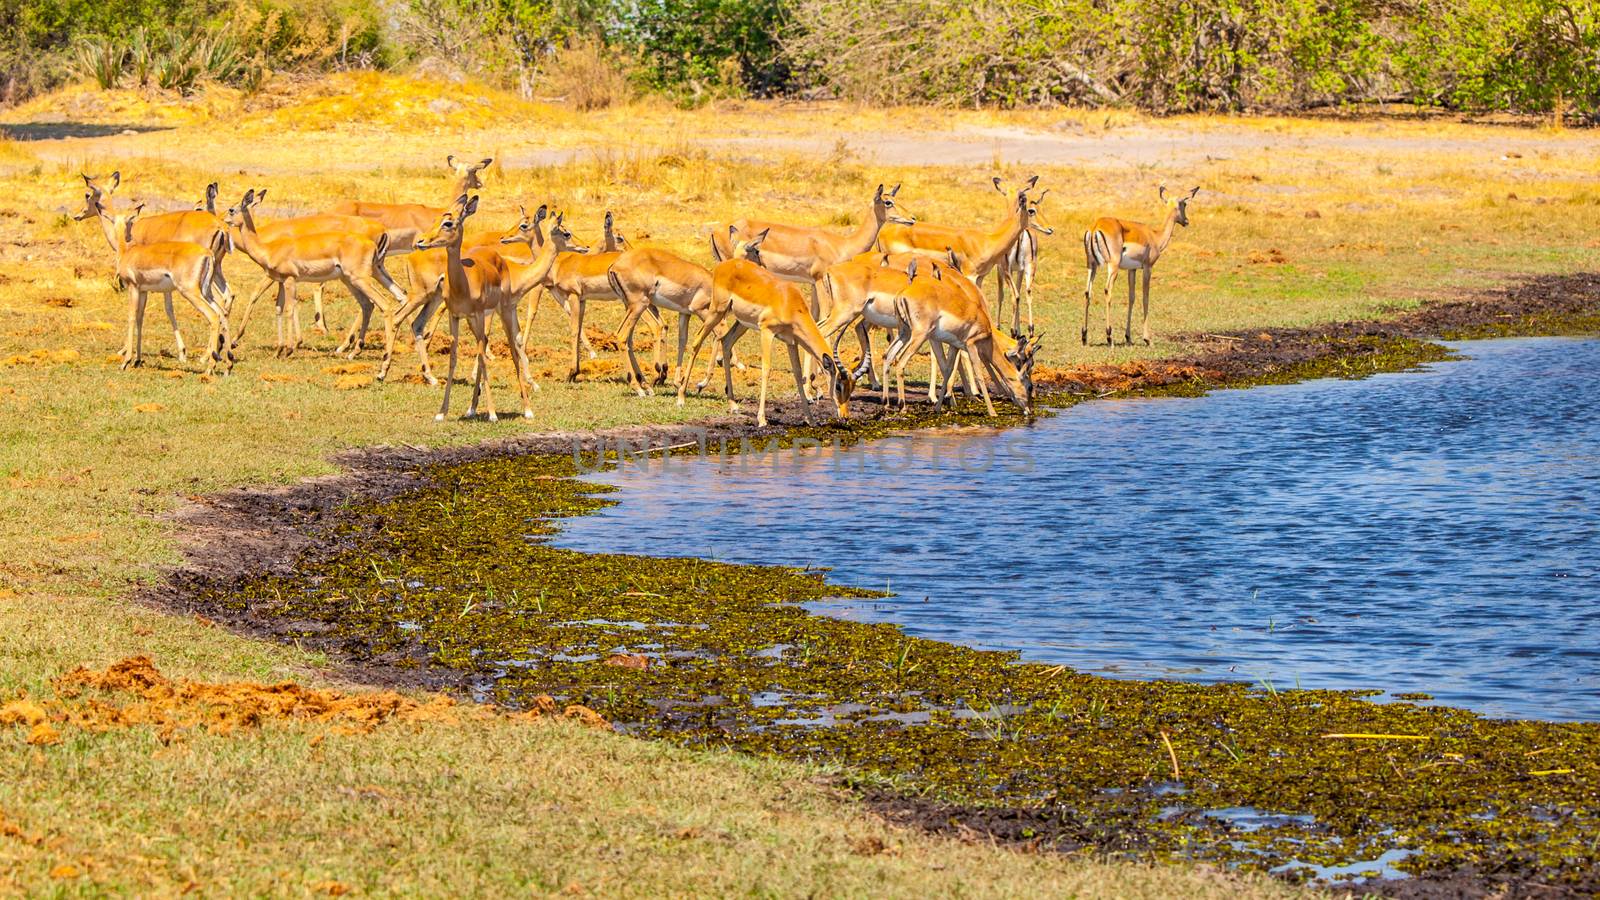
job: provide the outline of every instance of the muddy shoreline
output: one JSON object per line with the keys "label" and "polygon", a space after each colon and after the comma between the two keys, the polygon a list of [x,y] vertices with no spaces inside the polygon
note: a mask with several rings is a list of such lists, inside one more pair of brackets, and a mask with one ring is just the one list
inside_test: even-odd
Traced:
{"label": "muddy shoreline", "polygon": [[[772,427],[757,430],[744,418],[722,417],[688,425],[617,428],[600,432],[532,435],[460,448],[377,447],[339,456],[347,472],[280,488],[243,488],[213,495],[174,514],[187,563],[138,595],[141,600],[178,613],[203,615],[242,633],[283,641],[292,640],[327,653],[343,677],[358,683],[469,692],[471,680],[464,672],[403,655],[388,658],[350,654],[341,636],[321,633],[317,622],[287,620],[250,609],[231,609],[200,599],[227,583],[268,574],[282,575],[382,531],[386,524],[354,511],[428,486],[427,468],[518,456],[571,453],[625,440],[635,445],[670,446],[708,438],[712,441],[799,434],[797,403],[779,404]],[[1430,339],[1600,332],[1600,274],[1557,278],[1538,278],[1476,297],[1433,303],[1389,320],[1337,323],[1312,328],[1278,329],[1196,338],[1197,353],[1182,359],[1042,372],[1041,386],[1061,392],[1057,406],[1109,392],[1165,391],[1182,393],[1331,374],[1360,374],[1404,364],[1418,349],[1406,343]],[[878,788],[857,786],[859,796],[890,819],[925,829],[1025,846],[1058,849],[1137,850],[1137,838],[1121,847],[1105,830],[1043,810],[947,805]],[[1400,896],[1476,896],[1509,891],[1509,896],[1549,896],[1580,889],[1462,873],[1445,878],[1419,878],[1364,887]],[[841,429],[847,440],[872,436]]]}

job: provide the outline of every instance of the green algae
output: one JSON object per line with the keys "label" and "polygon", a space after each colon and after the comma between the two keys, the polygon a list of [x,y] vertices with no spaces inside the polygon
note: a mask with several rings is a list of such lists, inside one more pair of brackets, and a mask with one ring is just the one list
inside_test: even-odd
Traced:
{"label": "green algae", "polygon": [[[1399,867],[1414,872],[1472,870],[1574,882],[1590,878],[1600,858],[1600,725],[1487,719],[1453,708],[1365,702],[1368,692],[1254,689],[1246,685],[1112,680],[1017,660],[1017,656],[909,637],[894,627],[811,615],[798,603],[872,593],[828,584],[823,570],[735,565],[691,558],[694,547],[661,547],[683,559],[587,554],[553,547],[545,540],[564,518],[603,507],[608,487],[575,480],[579,463],[569,456],[498,457],[428,470],[427,487],[382,503],[353,506],[325,534],[328,550],[303,560],[294,576],[257,578],[215,589],[207,603],[333,630],[353,657],[390,664],[443,667],[467,676],[478,698],[517,707],[544,693],[591,706],[630,733],[692,746],[723,747],[838,765],[860,781],[957,804],[1043,809],[1071,822],[1098,847],[1164,858],[1200,858],[1252,868],[1372,859],[1393,848],[1412,851]],[[1260,375],[1263,382],[1390,371],[1448,357],[1439,345],[1398,338],[1360,338],[1317,359]],[[987,423],[969,403],[956,412],[852,420],[773,434],[777,447],[856,442],[915,427]],[[1238,808],[1311,818],[1246,829],[1213,812]],[[1241,382],[1194,380],[1144,391],[1185,395]],[[617,655],[643,655],[646,668],[615,665]],[[1084,398],[1060,393],[1043,401],[1058,407]]]}

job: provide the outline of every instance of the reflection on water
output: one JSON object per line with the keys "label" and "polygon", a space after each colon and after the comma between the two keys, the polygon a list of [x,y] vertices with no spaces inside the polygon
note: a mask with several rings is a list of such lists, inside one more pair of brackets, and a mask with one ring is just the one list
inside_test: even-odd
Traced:
{"label": "reflection on water", "polygon": [[1224,392],[1201,398],[1086,403],[1026,429],[919,434],[842,452],[819,450],[751,463],[738,457],[635,465],[594,477],[622,486],[619,506],[566,522],[558,544],[582,549],[833,567],[836,581],[896,591],[894,599],[818,605],[829,614],[898,624],[916,635],[996,648],[1115,677],[1161,677],[1431,693],[1438,701],[1498,715],[1600,720],[1600,389],[1600,340],[1540,339],[1463,343],[1470,358],[1411,373]]}

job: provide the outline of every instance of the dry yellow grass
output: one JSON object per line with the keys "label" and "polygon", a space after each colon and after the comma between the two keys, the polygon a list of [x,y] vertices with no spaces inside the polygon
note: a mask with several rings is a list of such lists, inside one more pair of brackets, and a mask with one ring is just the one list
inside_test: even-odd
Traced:
{"label": "dry yellow grass", "polygon": [[[1589,135],[1443,123],[1145,118],[1076,112],[989,113],[738,104],[691,112],[648,102],[585,116],[479,89],[361,75],[250,99],[218,93],[192,107],[77,90],[9,113],[22,140],[0,142],[0,622],[0,700],[50,696],[55,675],[141,653],[182,678],[336,681],[321,658],[127,605],[119,596],[177,559],[173,533],[160,517],[190,496],[242,483],[279,482],[331,471],[330,453],[372,443],[446,444],[542,429],[681,420],[721,410],[716,400],[632,399],[614,353],[587,367],[598,379],[560,385],[566,325],[547,302],[536,329],[534,423],[431,422],[439,392],[405,379],[415,364],[402,345],[390,384],[366,384],[367,372],[324,355],[334,337],[287,361],[260,352],[272,323],[258,319],[233,377],[205,379],[174,360],[158,303],[146,318],[146,370],[117,371],[125,312],[99,229],[67,218],[81,203],[77,172],[122,169],[126,194],[165,208],[188,207],[213,178],[231,203],[248,187],[268,187],[278,214],[319,209],[345,196],[443,203],[445,153],[493,153],[502,159],[483,192],[485,227],[510,224],[520,203],[563,207],[580,239],[595,240],[606,208],[637,243],[665,245],[707,263],[706,228],[746,212],[845,228],[857,222],[876,183],[901,181],[904,206],[930,222],[992,221],[1002,204],[987,180],[1040,174],[1056,238],[1045,241],[1036,303],[1051,365],[1169,355],[1184,349],[1170,335],[1362,316],[1530,273],[1592,269],[1600,252],[1600,198],[1591,181],[1600,154]],[[0,729],[0,887],[21,891],[177,893],[191,882],[214,892],[305,893],[334,882],[379,894],[584,889],[621,893],[1035,893],[1130,896],[1231,896],[1279,889],[1198,872],[1031,857],[889,830],[809,780],[816,774],[793,765],[656,746],[561,725],[519,728],[493,718],[448,725],[420,722],[355,737],[329,733],[318,723],[282,722],[230,737],[199,734],[165,747],[149,729],[98,734],[61,726],[59,744],[28,745],[25,733]],[[1154,274],[1155,348],[1080,348],[1082,229],[1096,212],[1154,217],[1154,185],[1202,184],[1192,218]],[[46,125],[73,117],[102,126],[103,137],[63,137]],[[227,268],[241,295],[261,281],[252,264],[236,255]],[[512,395],[505,354],[494,368],[503,408]],[[328,308],[341,328],[353,305],[335,289]],[[590,321],[614,328],[621,311],[595,304]],[[160,125],[166,130],[121,135],[122,125]],[[192,343],[198,320],[180,312]]]}

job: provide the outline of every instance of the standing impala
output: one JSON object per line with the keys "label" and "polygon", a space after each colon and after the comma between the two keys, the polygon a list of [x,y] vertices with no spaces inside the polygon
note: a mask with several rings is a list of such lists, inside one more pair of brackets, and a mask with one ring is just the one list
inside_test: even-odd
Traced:
{"label": "standing impala", "polygon": [[[998,269],[996,317],[1003,308],[1007,262],[1030,227],[1046,228],[1037,222],[1039,203],[1048,191],[1041,193],[1038,198],[1030,198],[1028,192],[1037,184],[1038,176],[1032,176],[1018,191],[1002,219],[990,230],[921,224],[910,227],[886,226],[880,236],[882,249],[891,253],[916,252],[942,261],[954,254],[957,265],[980,285],[991,270]],[[993,181],[996,190],[1006,194],[997,176]]]}
{"label": "standing impala", "polygon": [[[259,265],[277,286],[278,356],[292,355],[299,342],[296,284],[339,281],[365,303],[378,306],[385,324],[385,348],[377,379],[385,379],[393,357],[394,305],[384,296],[384,290],[401,304],[407,299],[382,266],[388,237],[385,233],[374,241],[358,235],[328,233],[264,240],[257,230],[253,212],[266,193],[252,189],[226,214],[229,225],[235,230],[240,248]],[[253,307],[247,304],[240,327],[246,326]]]}
{"label": "standing impala", "polygon": [[[1030,413],[1032,393],[1031,370],[1037,343],[1024,338],[1009,351],[996,333],[980,296],[964,289],[937,266],[921,268],[913,261],[908,268],[908,284],[894,301],[903,325],[886,355],[886,367],[893,365],[900,407],[905,407],[904,370],[914,352],[926,341],[945,344],[966,355],[977,373],[976,381],[990,417],[996,415],[988,389],[988,376],[994,377],[1024,414]],[[952,374],[950,361],[941,353],[934,354],[948,388]],[[952,393],[947,390],[936,403],[940,404]]]}
{"label": "standing impala", "polygon": [[[585,337],[583,325],[587,301],[610,299],[625,300],[616,291],[609,275],[610,266],[620,257],[622,250],[600,250],[587,253],[565,252],[558,255],[545,284],[552,296],[568,313],[571,327],[572,365],[566,381],[575,382],[580,374]],[[623,247],[625,243],[611,228],[611,215],[608,210],[606,217],[606,246]],[[650,306],[658,351],[663,337],[659,311]]]}
{"label": "standing impala", "polygon": [[[476,248],[463,257],[464,222],[477,212],[478,197],[463,194],[431,229],[418,237],[414,249],[445,248],[447,256],[445,304],[448,311],[452,343],[442,403],[435,421],[443,421],[448,413],[460,345],[460,323],[465,318],[478,344],[473,381],[473,393],[466,416],[474,417],[480,395],[485,403],[488,421],[497,421],[489,385],[487,317],[492,312],[499,314],[508,339],[524,418],[532,418],[528,381],[528,361],[522,349],[511,266],[497,251],[489,247]],[[528,288],[544,278],[559,253],[561,241],[548,240],[524,281]],[[557,229],[562,227],[558,216]]]}
{"label": "standing impala", "polygon": [[[386,230],[381,223],[363,217],[329,214],[313,214],[257,223],[258,236],[262,241],[270,243],[285,239],[301,238],[322,234],[347,234],[360,236],[375,242],[386,234]],[[333,351],[337,354],[351,351],[352,359],[362,346],[357,331],[363,339],[372,308],[358,293],[355,298],[360,308],[360,315],[352,321],[351,327],[343,342]],[[313,294],[313,330],[326,333],[323,299],[325,283],[315,283]],[[275,288],[275,282],[269,279],[246,302],[247,308],[251,307],[267,292]],[[235,337],[236,346],[243,342],[244,331],[241,327]],[[299,335],[299,322],[295,321],[293,328],[294,334]]]}
{"label": "standing impala", "polygon": [[[338,203],[329,211],[333,214],[359,216],[381,222],[389,233],[390,254],[398,255],[411,252],[421,232],[433,226],[447,208],[415,204],[385,203],[349,200]],[[480,173],[493,163],[493,158],[486,158],[474,163],[459,161],[452,155],[447,156],[447,165],[455,175],[450,192],[446,195],[449,202],[453,202],[456,197],[483,188]]]}
{"label": "standing impala", "polygon": [[1085,346],[1088,342],[1088,317],[1095,277],[1101,267],[1107,270],[1104,286],[1105,332],[1107,346],[1114,344],[1110,317],[1111,293],[1119,269],[1128,271],[1128,300],[1125,341],[1132,345],[1131,330],[1137,277],[1142,273],[1143,285],[1143,343],[1150,346],[1149,311],[1151,271],[1170,243],[1176,226],[1188,227],[1187,204],[1199,191],[1198,185],[1186,196],[1175,201],[1169,200],[1162,185],[1157,192],[1167,211],[1163,229],[1158,233],[1145,224],[1109,217],[1098,218],[1084,236],[1087,270],[1083,327],[1080,335]]}
{"label": "standing impala", "polygon": [[798,288],[762,266],[761,249],[769,234],[763,230],[747,241],[735,241],[729,236],[736,257],[720,262],[713,271],[712,314],[702,325],[690,357],[688,369],[680,372],[677,403],[683,405],[685,391],[702,344],[726,316],[733,314],[735,321],[721,340],[726,395],[731,413],[739,409],[734,399],[730,361],[735,343],[746,330],[758,330],[761,342],[761,382],[756,425],[766,427],[765,410],[772,345],[776,340],[786,343],[806,423],[811,423],[811,406],[799,351],[818,361],[828,378],[829,390],[839,418],[846,418],[854,383],[829,346]]}
{"label": "standing impala", "polygon": [[[663,249],[645,248],[626,251],[618,256],[608,271],[614,293],[623,298],[627,311],[619,331],[624,335],[629,365],[630,384],[639,396],[653,395],[652,385],[645,384],[637,360],[634,344],[635,327],[642,313],[660,308],[679,314],[677,369],[682,373],[691,315],[707,322],[712,316],[713,274],[703,267]],[[662,359],[662,341],[657,339],[654,353],[655,379],[652,384],[663,384],[668,371]]]}
{"label": "standing impala", "polygon": [[[214,264],[211,268],[212,290],[207,292],[207,298],[217,293],[232,300],[228,284],[222,272],[221,263],[231,246],[225,225],[216,217],[203,209],[135,216],[132,238],[134,244],[174,242],[192,243],[212,250]],[[73,217],[78,221],[112,215],[111,198],[121,184],[120,171],[115,171],[104,180],[81,174],[85,185],[84,209]],[[164,307],[173,331],[176,354],[180,362],[187,362],[187,350],[176,318],[171,291],[163,291]],[[114,254],[119,247],[114,231],[103,227],[108,242]],[[125,345],[121,352],[126,356],[132,349]],[[215,187],[214,183],[207,188],[208,198]],[[224,238],[220,243],[216,240],[219,233]]]}
{"label": "standing impala", "polygon": [[[210,374],[218,361],[226,361],[225,372],[232,369],[233,358],[227,318],[213,296],[216,248],[185,242],[136,243],[132,238],[144,206],[140,205],[130,213],[113,217],[109,211],[101,210],[100,220],[117,247],[117,282],[127,288],[129,300],[128,329],[122,368],[142,366],[142,322],[149,292],[178,292],[195,307],[211,326],[207,347],[207,362],[203,372]],[[226,236],[217,236],[214,240],[220,244]]]}

